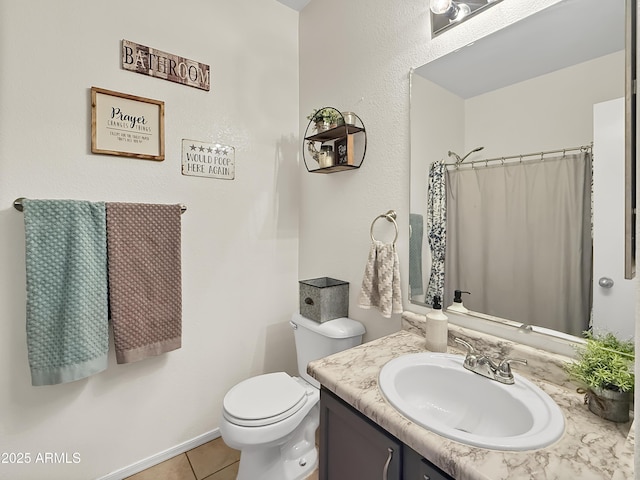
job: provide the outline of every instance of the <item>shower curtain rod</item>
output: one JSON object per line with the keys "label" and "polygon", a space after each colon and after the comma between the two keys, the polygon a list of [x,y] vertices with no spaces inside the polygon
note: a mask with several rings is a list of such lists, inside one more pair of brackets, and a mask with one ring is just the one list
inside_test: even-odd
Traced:
{"label": "shower curtain rod", "polygon": [[[516,155],[497,157],[487,159],[477,160],[467,163],[444,163],[448,167],[460,168],[461,166],[465,167],[474,168],[476,164],[484,164],[485,167],[489,166],[489,162],[500,162],[502,166],[506,162],[504,161],[518,159],[521,163],[525,157],[539,157],[540,160],[544,161],[544,156],[553,154],[562,153],[564,155],[569,152],[573,151],[590,152],[593,145],[589,144],[576,147],[538,152]],[[493,163],[492,166],[497,165]],[[526,161],[532,161],[530,159]]]}

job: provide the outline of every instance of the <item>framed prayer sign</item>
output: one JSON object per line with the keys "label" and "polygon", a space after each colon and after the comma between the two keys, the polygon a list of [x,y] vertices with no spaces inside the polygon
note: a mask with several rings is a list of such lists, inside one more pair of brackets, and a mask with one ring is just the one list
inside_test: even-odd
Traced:
{"label": "framed prayer sign", "polygon": [[92,153],[133,157],[160,161],[164,160],[164,102],[147,98],[112,91],[95,87],[91,87],[92,116],[91,149]]}

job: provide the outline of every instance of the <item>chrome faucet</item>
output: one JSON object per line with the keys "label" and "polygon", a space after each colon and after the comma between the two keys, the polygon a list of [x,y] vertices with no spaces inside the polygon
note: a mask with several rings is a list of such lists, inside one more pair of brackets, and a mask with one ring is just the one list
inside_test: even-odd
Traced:
{"label": "chrome faucet", "polygon": [[504,384],[514,384],[514,377],[510,366],[511,362],[527,364],[527,361],[522,359],[504,359],[497,364],[487,356],[477,353],[472,345],[465,341],[455,337],[456,342],[464,346],[467,350],[467,354],[464,361],[463,367],[475,373]]}

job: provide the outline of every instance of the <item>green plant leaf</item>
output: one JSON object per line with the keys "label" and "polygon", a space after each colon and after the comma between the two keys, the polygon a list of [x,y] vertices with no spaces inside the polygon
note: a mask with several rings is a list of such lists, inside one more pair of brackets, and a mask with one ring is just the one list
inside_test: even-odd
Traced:
{"label": "green plant leaf", "polygon": [[594,334],[590,332],[585,333],[586,345],[576,347],[577,357],[576,361],[565,364],[565,368],[570,377],[590,388],[600,388],[621,391],[632,391],[634,387],[634,377],[633,366],[635,354],[634,349],[634,344],[632,340],[624,341],[620,340],[611,333],[601,334]]}

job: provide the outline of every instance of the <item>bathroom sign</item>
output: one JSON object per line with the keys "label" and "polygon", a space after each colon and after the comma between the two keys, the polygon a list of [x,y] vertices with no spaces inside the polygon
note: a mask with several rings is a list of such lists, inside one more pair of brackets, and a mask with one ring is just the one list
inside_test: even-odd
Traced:
{"label": "bathroom sign", "polygon": [[219,143],[208,143],[192,140],[182,139],[182,174],[189,176],[196,176],[232,180],[235,178],[235,148],[231,146],[223,145]]}
{"label": "bathroom sign", "polygon": [[168,53],[123,39],[122,44],[122,68],[131,71],[185,85],[208,91],[210,90],[210,66],[205,64],[176,55]]}

